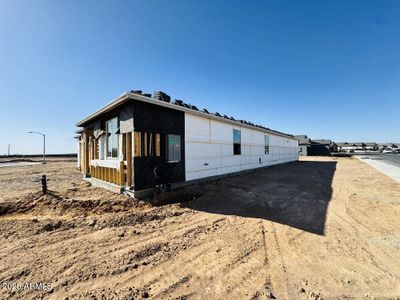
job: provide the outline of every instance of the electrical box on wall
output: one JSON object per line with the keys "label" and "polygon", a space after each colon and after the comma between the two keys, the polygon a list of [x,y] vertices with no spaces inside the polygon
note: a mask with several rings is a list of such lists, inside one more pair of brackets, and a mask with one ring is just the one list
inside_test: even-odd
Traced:
{"label": "electrical box on wall", "polygon": [[167,134],[169,135],[166,135],[166,140],[167,148],[166,146],[167,154],[167,162],[179,162],[181,159],[181,139],[180,135],[171,134]]}

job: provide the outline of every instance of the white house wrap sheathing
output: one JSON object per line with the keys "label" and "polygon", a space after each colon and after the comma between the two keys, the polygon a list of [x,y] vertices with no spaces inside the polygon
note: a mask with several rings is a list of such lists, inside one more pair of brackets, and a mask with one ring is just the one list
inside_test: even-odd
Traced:
{"label": "white house wrap sheathing", "polygon": [[[230,173],[298,160],[298,142],[295,138],[284,137],[270,133],[266,133],[261,130],[245,128],[239,125],[234,125],[212,119],[201,117],[185,112],[185,158],[186,180],[191,180]],[[233,155],[233,129],[239,129],[241,132],[241,155]],[[269,136],[269,154],[265,154],[264,135]]]}

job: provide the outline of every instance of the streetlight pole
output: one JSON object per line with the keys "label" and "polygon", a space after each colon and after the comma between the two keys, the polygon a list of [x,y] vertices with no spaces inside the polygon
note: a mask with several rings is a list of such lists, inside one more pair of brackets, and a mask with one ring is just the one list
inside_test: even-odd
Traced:
{"label": "streetlight pole", "polygon": [[31,132],[27,132],[29,133],[42,135],[43,137],[43,164],[46,164],[45,149],[45,134],[43,133],[38,132],[34,132],[30,131]]}

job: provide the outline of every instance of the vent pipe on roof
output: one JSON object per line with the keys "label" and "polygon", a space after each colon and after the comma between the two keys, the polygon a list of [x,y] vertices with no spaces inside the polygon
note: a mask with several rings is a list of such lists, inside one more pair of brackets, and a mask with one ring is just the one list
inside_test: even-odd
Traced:
{"label": "vent pipe on roof", "polygon": [[161,91],[156,91],[155,93],[154,91],[153,98],[161,101],[168,102],[168,104],[171,100],[171,97],[167,94]]}
{"label": "vent pipe on roof", "polygon": [[142,90],[131,90],[130,93],[137,94],[141,95],[142,94]]}
{"label": "vent pipe on roof", "polygon": [[178,99],[176,99],[175,102],[176,105],[183,106],[183,101]]}

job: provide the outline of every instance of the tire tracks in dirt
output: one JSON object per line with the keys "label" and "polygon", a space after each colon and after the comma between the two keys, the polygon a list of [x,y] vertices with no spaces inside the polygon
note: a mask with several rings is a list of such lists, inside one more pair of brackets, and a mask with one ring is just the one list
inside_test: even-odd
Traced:
{"label": "tire tracks in dirt", "polygon": [[[348,236],[352,237],[357,241],[364,251],[368,253],[373,263],[377,268],[391,276],[394,276],[395,270],[391,272],[379,266],[387,264],[386,268],[391,269],[391,264],[388,265],[386,259],[384,260],[375,254],[380,252],[395,265],[398,263],[398,260],[386,251],[380,247],[366,241],[377,235],[364,224],[356,219],[348,213],[347,204],[350,196],[344,193],[340,187],[337,190],[336,198],[340,197],[341,201],[340,204],[334,201],[334,205],[336,205],[336,209],[331,214],[331,220],[335,222],[337,227],[346,232]],[[344,221],[348,226],[343,226]],[[394,277],[399,279],[398,275]],[[376,259],[380,260],[378,263]],[[372,250],[368,250],[369,247]]]}
{"label": "tire tracks in dirt", "polygon": [[[274,223],[270,221],[261,220],[262,231],[262,235],[265,253],[265,259],[268,263],[267,266],[269,273],[269,277],[267,279],[271,284],[274,295],[276,297],[279,299],[289,299],[290,297],[288,286],[288,279],[286,265],[284,261]],[[265,227],[266,222],[269,226],[267,231]],[[264,233],[268,232],[268,234]]]}

